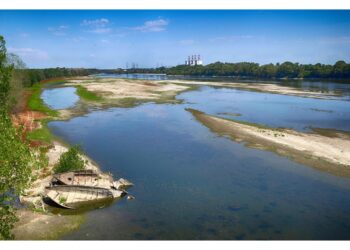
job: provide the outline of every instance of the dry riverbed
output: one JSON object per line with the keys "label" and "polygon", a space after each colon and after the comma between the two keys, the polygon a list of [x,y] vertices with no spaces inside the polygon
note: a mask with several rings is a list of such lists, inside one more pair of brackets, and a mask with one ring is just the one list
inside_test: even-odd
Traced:
{"label": "dry riverbed", "polygon": [[238,142],[245,142],[247,146],[260,149],[274,152],[280,155],[288,157],[295,161],[335,175],[350,177],[350,134],[346,132],[326,129],[314,129],[314,133],[303,133],[288,129],[276,129],[245,122],[230,120],[206,114],[197,110],[187,109],[202,124],[218,135],[227,136],[231,139]]}
{"label": "dry riverbed", "polygon": [[64,84],[67,86],[82,86],[89,91],[94,93],[102,97],[106,101],[114,101],[114,102],[133,99],[137,100],[141,100],[170,102],[175,100],[175,96],[180,92],[184,91],[190,88],[189,86],[185,86],[177,84],[166,82],[162,82],[143,80],[116,79],[110,78],[101,78],[86,77],[82,78],[71,79]]}
{"label": "dry riverbed", "polygon": [[191,86],[196,85],[203,85],[217,87],[233,88],[236,89],[267,93],[287,95],[304,97],[309,98],[327,99],[331,99],[336,98],[342,96],[342,94],[337,92],[325,92],[318,90],[314,89],[310,90],[305,90],[298,88],[289,87],[271,83],[250,83],[228,82],[199,81],[177,80],[172,80],[170,81],[157,81],[157,83],[161,83],[170,82],[174,84],[191,85]]}

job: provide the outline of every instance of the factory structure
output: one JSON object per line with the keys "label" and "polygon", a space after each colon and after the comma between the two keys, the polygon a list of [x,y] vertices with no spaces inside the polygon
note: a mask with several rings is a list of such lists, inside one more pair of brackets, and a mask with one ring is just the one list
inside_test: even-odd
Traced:
{"label": "factory structure", "polygon": [[203,65],[203,63],[201,59],[200,55],[191,55],[193,56],[188,56],[188,58],[185,62],[185,65],[192,66],[199,65]]}

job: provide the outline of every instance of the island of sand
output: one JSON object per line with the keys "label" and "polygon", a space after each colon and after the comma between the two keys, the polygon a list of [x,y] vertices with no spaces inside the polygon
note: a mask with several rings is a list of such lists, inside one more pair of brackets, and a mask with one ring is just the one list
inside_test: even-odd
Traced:
{"label": "island of sand", "polygon": [[[188,85],[195,86],[207,86],[218,87],[229,88],[248,91],[268,93],[303,97],[307,98],[326,99],[332,99],[341,97],[343,95],[341,92],[331,91],[325,91],[317,88],[304,90],[304,89],[294,87],[271,83],[259,83],[253,82],[255,83],[241,82],[219,82],[211,81],[177,80],[171,80],[170,82],[176,84]],[[170,81],[156,81],[159,83],[164,83]]]}
{"label": "island of sand", "polygon": [[206,114],[197,110],[191,109],[187,109],[198,121],[213,132],[221,136],[226,136],[235,141],[240,142],[245,142],[246,146],[274,152],[280,155],[288,157],[295,161],[335,175],[350,177],[350,133],[342,131],[316,128],[312,133],[304,133],[295,131],[290,129],[272,128],[251,123],[234,120],[230,120]]}

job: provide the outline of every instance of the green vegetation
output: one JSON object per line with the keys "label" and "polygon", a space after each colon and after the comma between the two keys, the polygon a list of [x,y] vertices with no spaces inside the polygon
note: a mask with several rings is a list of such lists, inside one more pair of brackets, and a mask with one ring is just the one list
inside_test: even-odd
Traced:
{"label": "green vegetation", "polygon": [[36,83],[38,84],[34,84],[31,88],[32,93],[28,101],[28,106],[31,110],[38,111],[45,113],[46,115],[53,116],[57,116],[58,114],[59,113],[55,110],[53,110],[46,106],[40,96],[41,96],[42,90],[42,84],[40,83]]}
{"label": "green vegetation", "polygon": [[27,140],[32,141],[40,141],[48,144],[52,142],[53,136],[47,126],[47,123],[51,120],[49,119],[42,119],[41,122],[42,127],[31,131],[27,133]]}
{"label": "green vegetation", "polygon": [[83,99],[87,100],[88,101],[101,101],[104,99],[101,96],[97,95],[94,93],[90,91],[89,91],[84,87],[79,85],[79,86],[75,87],[77,88],[76,94]]}
{"label": "green vegetation", "polygon": [[59,203],[64,205],[66,203],[67,199],[66,197],[60,197],[59,199]]}
{"label": "green vegetation", "polygon": [[82,76],[86,76],[92,74],[98,73],[98,69],[94,69],[72,68],[60,68],[56,67],[58,68],[35,69],[17,69],[15,73],[18,75],[19,74],[23,74],[22,81],[24,86],[26,87],[30,87],[37,83],[48,79],[52,79],[65,77]]}
{"label": "green vegetation", "polygon": [[13,205],[13,200],[14,196],[19,194],[29,185],[31,178],[31,167],[36,164],[36,157],[31,151],[26,143],[22,142],[21,135],[21,131],[14,128],[9,115],[10,99],[10,87],[13,65],[8,65],[6,55],[5,41],[1,35],[0,38],[0,127],[1,131],[0,136],[0,239],[12,239],[13,237],[11,231],[17,219]]}
{"label": "green vegetation", "polygon": [[80,147],[77,145],[72,147],[66,152],[61,155],[59,161],[55,167],[54,168],[54,172],[57,173],[67,172],[68,171],[81,170],[85,168],[85,164],[86,162],[82,159],[81,154]]}
{"label": "green vegetation", "polygon": [[126,72],[120,70],[114,73],[159,73],[171,75],[181,75],[204,76],[231,76],[238,77],[261,78],[317,78],[350,79],[350,65],[344,61],[338,61],[333,65],[319,64],[321,63],[313,64],[303,64],[288,62],[289,61],[281,63],[260,65],[257,63],[248,62],[230,63],[217,62],[206,65],[191,66],[181,65],[167,68],[163,67],[151,69],[130,69]]}

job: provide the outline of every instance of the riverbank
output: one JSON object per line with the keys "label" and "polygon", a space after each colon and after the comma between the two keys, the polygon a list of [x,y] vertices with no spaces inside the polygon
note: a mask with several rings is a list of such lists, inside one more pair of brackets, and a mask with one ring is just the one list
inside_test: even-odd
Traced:
{"label": "riverbank", "polygon": [[[53,141],[51,146],[48,150],[46,154],[48,158],[48,163],[46,167],[37,170],[33,170],[33,175],[36,179],[31,184],[19,198],[20,202],[28,208],[18,209],[17,214],[19,220],[15,225],[13,232],[15,236],[15,239],[21,240],[28,239],[34,240],[39,239],[56,239],[65,234],[73,230],[77,229],[84,220],[84,214],[64,215],[57,213],[53,214],[48,210],[48,206],[43,202],[43,198],[45,195],[45,187],[49,186],[52,176],[54,167],[63,153],[68,151],[68,147],[57,141]],[[86,161],[85,169],[91,169],[97,172],[101,172],[99,166],[85,155],[82,155],[83,160]]]}
{"label": "riverbank", "polygon": [[299,163],[304,164],[323,171],[339,176],[350,177],[350,134],[342,131],[335,131],[327,129],[314,129],[314,133],[303,133],[288,129],[276,129],[256,124],[234,120],[230,120],[206,114],[197,110],[191,109],[187,109],[198,121],[213,132],[221,136],[227,136],[232,140],[239,142],[244,142],[246,146],[259,149],[270,151],[289,158]]}
{"label": "riverbank", "polygon": [[161,83],[165,83],[165,82],[184,85],[188,85],[192,86],[195,85],[199,85],[217,87],[231,88],[236,89],[250,91],[277,94],[295,96],[303,97],[307,98],[328,99],[333,99],[341,97],[343,93],[331,91],[327,92],[323,90],[311,89],[313,90],[304,90],[300,88],[297,88],[286,86],[270,83],[251,83],[229,82],[202,81],[177,80],[171,80],[167,81],[155,81]]}
{"label": "riverbank", "polygon": [[[54,214],[47,210],[48,207],[44,203],[42,199],[45,194],[45,187],[49,185],[53,172],[53,168],[58,161],[61,154],[67,151],[68,147],[66,146],[53,136],[47,127],[48,122],[54,120],[64,120],[88,112],[90,108],[123,107],[131,107],[144,102],[167,103],[175,103],[180,102],[174,98],[179,93],[186,90],[191,89],[191,87],[174,84],[167,84],[155,83],[148,81],[128,81],[121,79],[99,79],[88,77],[83,77],[79,78],[66,78],[59,81],[40,83],[36,84],[30,91],[27,97],[28,98],[27,105],[22,111],[13,116],[13,121],[17,126],[24,125],[26,138],[31,144],[33,148],[44,150],[48,161],[47,166],[39,169],[33,170],[33,175],[36,178],[20,197],[20,202],[29,208],[18,210],[18,220],[13,231],[16,239],[53,239],[58,238],[66,233],[79,227],[80,223],[84,222],[84,215],[66,215]],[[61,110],[54,110],[47,106],[41,98],[41,93],[45,87],[64,87],[67,86],[72,86],[76,87],[76,94],[81,98],[75,107]],[[90,159],[84,155],[83,157],[87,162],[86,169],[92,169],[100,173],[99,167]],[[53,227],[53,225],[60,225],[63,221],[65,226]]]}
{"label": "riverbank", "polygon": [[[46,106],[40,97],[44,86],[57,83],[57,80],[37,84],[32,88],[26,91],[24,98],[25,105],[16,113],[12,115],[12,121],[16,127],[23,126],[23,139],[29,141],[33,152],[37,154],[43,153],[47,159],[47,164],[41,168],[33,168],[32,174],[33,176],[33,181],[30,185],[21,195],[19,199],[23,207],[17,210],[16,214],[19,219],[12,231],[16,239],[23,240],[56,239],[69,232],[78,228],[84,220],[84,214],[64,215],[57,213],[54,214],[49,211],[47,205],[42,201],[45,194],[45,187],[49,186],[52,176],[54,167],[63,153],[68,151],[68,146],[61,142],[51,134],[47,127],[47,122],[56,119],[63,119],[57,110],[53,110]],[[100,172],[100,167],[85,155],[81,155],[86,164],[85,168]]]}

